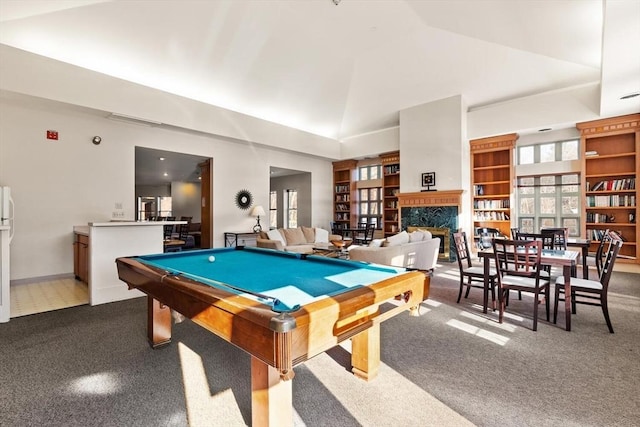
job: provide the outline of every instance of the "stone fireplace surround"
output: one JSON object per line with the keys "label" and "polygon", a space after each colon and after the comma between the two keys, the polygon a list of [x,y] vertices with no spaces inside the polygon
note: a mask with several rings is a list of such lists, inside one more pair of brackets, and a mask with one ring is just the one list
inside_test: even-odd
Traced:
{"label": "stone fireplace surround", "polygon": [[[448,243],[443,240],[443,251],[438,258],[447,261],[456,261],[455,248],[452,242],[453,233],[459,229],[458,216],[461,210],[461,200],[462,190],[449,190],[447,191],[430,191],[411,193],[398,193],[398,202],[401,220],[400,228],[407,231],[409,227],[421,227],[434,229],[448,229]],[[434,235],[442,238],[447,236],[446,232],[435,231]]]}

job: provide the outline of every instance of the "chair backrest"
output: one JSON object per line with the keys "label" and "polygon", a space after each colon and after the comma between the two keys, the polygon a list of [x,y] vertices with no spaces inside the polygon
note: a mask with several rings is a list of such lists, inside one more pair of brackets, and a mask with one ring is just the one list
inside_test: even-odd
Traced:
{"label": "chair backrest", "polygon": [[623,244],[622,240],[618,239],[611,239],[610,250],[608,250],[603,264],[602,270],[599,276],[600,281],[603,287],[603,292],[606,292],[607,290],[610,278],[613,271],[614,264],[619,252],[619,251]]}
{"label": "chair backrest", "polygon": [[567,249],[568,229],[566,228],[545,228],[541,230],[542,240],[544,249],[565,250]]}
{"label": "chair backrest", "polygon": [[539,278],[542,248],[542,241],[537,239],[533,240],[518,240],[494,239],[493,243],[493,247],[496,266],[500,275],[522,276],[524,277]]}
{"label": "chair backrest", "polygon": [[455,252],[456,250],[457,259],[460,270],[461,271],[472,266],[466,234],[466,233],[462,231],[453,233]]}
{"label": "chair backrest", "polygon": [[174,226],[173,224],[167,225],[166,223],[163,227],[163,229],[164,239],[166,240],[171,238],[174,230]]}
{"label": "chair backrest", "polygon": [[478,238],[478,249],[486,249],[492,246],[491,242],[494,238],[502,236],[502,233],[498,229],[487,227],[476,227],[475,231]]}
{"label": "chair backrest", "polygon": [[518,231],[516,234],[516,238],[513,240],[538,240],[542,241],[542,234],[538,233],[534,233],[522,232]]}
{"label": "chair backrest", "polygon": [[511,233],[511,239],[514,239],[514,241],[517,237],[517,233],[519,233],[519,228],[512,228],[510,229]]}
{"label": "chair backrest", "polygon": [[368,224],[365,232],[365,236],[363,242],[363,244],[369,244],[373,239],[374,234],[376,226],[375,224]]}
{"label": "chair backrest", "polygon": [[340,230],[337,229],[336,224],[334,221],[330,221],[330,229],[332,234],[334,234],[341,235],[341,234]]}
{"label": "chair backrest", "polygon": [[187,241],[189,234],[190,222],[188,222],[184,224],[179,224],[178,229],[179,240]]}
{"label": "chair backrest", "polygon": [[597,269],[598,277],[600,277],[602,270],[603,264],[603,260],[605,259],[608,252],[610,248],[611,236],[607,228],[604,233],[601,235],[599,243],[595,253],[595,264]]}

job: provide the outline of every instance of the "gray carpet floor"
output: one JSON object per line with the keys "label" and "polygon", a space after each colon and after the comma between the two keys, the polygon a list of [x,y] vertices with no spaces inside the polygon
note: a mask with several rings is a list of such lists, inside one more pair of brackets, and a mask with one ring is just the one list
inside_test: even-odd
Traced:
{"label": "gray carpet floor", "polygon": [[[458,278],[455,264],[443,264],[432,279],[430,299],[424,303],[421,317],[398,316],[382,324],[382,366],[379,376],[369,383],[356,379],[349,371],[349,347],[338,347],[297,367],[293,382],[295,426],[497,426],[639,426],[640,415],[640,274],[615,272],[610,286],[610,310],[615,334],[609,334],[599,307],[578,306],[578,313],[572,317],[573,331],[565,332],[563,317],[557,326],[545,321],[542,310],[537,333],[531,330],[532,300],[525,295],[522,301],[512,298],[508,317],[499,325],[496,313],[481,314],[481,290],[473,289],[469,298],[456,305]],[[187,320],[175,326],[172,345],[153,351],[146,342],[144,298],[96,306],[83,306],[17,318],[0,325],[0,426],[241,426],[251,424],[249,356]]]}

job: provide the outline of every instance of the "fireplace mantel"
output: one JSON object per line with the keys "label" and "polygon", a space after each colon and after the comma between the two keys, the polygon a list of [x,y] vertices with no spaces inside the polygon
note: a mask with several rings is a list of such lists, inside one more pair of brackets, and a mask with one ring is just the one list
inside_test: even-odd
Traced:
{"label": "fireplace mantel", "polygon": [[442,206],[456,206],[459,213],[461,210],[461,202],[463,190],[450,190],[446,191],[431,191],[407,193],[400,193],[397,195],[399,208],[406,207],[419,207]]}
{"label": "fireplace mantel", "polygon": [[450,261],[456,259],[454,247],[451,243],[451,236],[458,230],[458,216],[461,211],[461,202],[463,190],[452,190],[448,191],[431,191],[397,194],[402,229],[431,227],[439,233],[444,229],[448,229],[448,233],[438,234],[443,239],[440,258]]}

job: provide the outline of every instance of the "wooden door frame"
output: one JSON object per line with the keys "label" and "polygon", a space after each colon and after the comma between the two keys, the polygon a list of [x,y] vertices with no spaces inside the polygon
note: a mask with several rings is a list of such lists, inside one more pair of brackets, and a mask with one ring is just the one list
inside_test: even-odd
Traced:
{"label": "wooden door frame", "polygon": [[201,242],[200,247],[204,249],[213,247],[212,230],[213,232],[212,198],[213,200],[212,193],[213,189],[212,176],[213,158],[209,158],[206,160],[198,164],[201,174]]}

